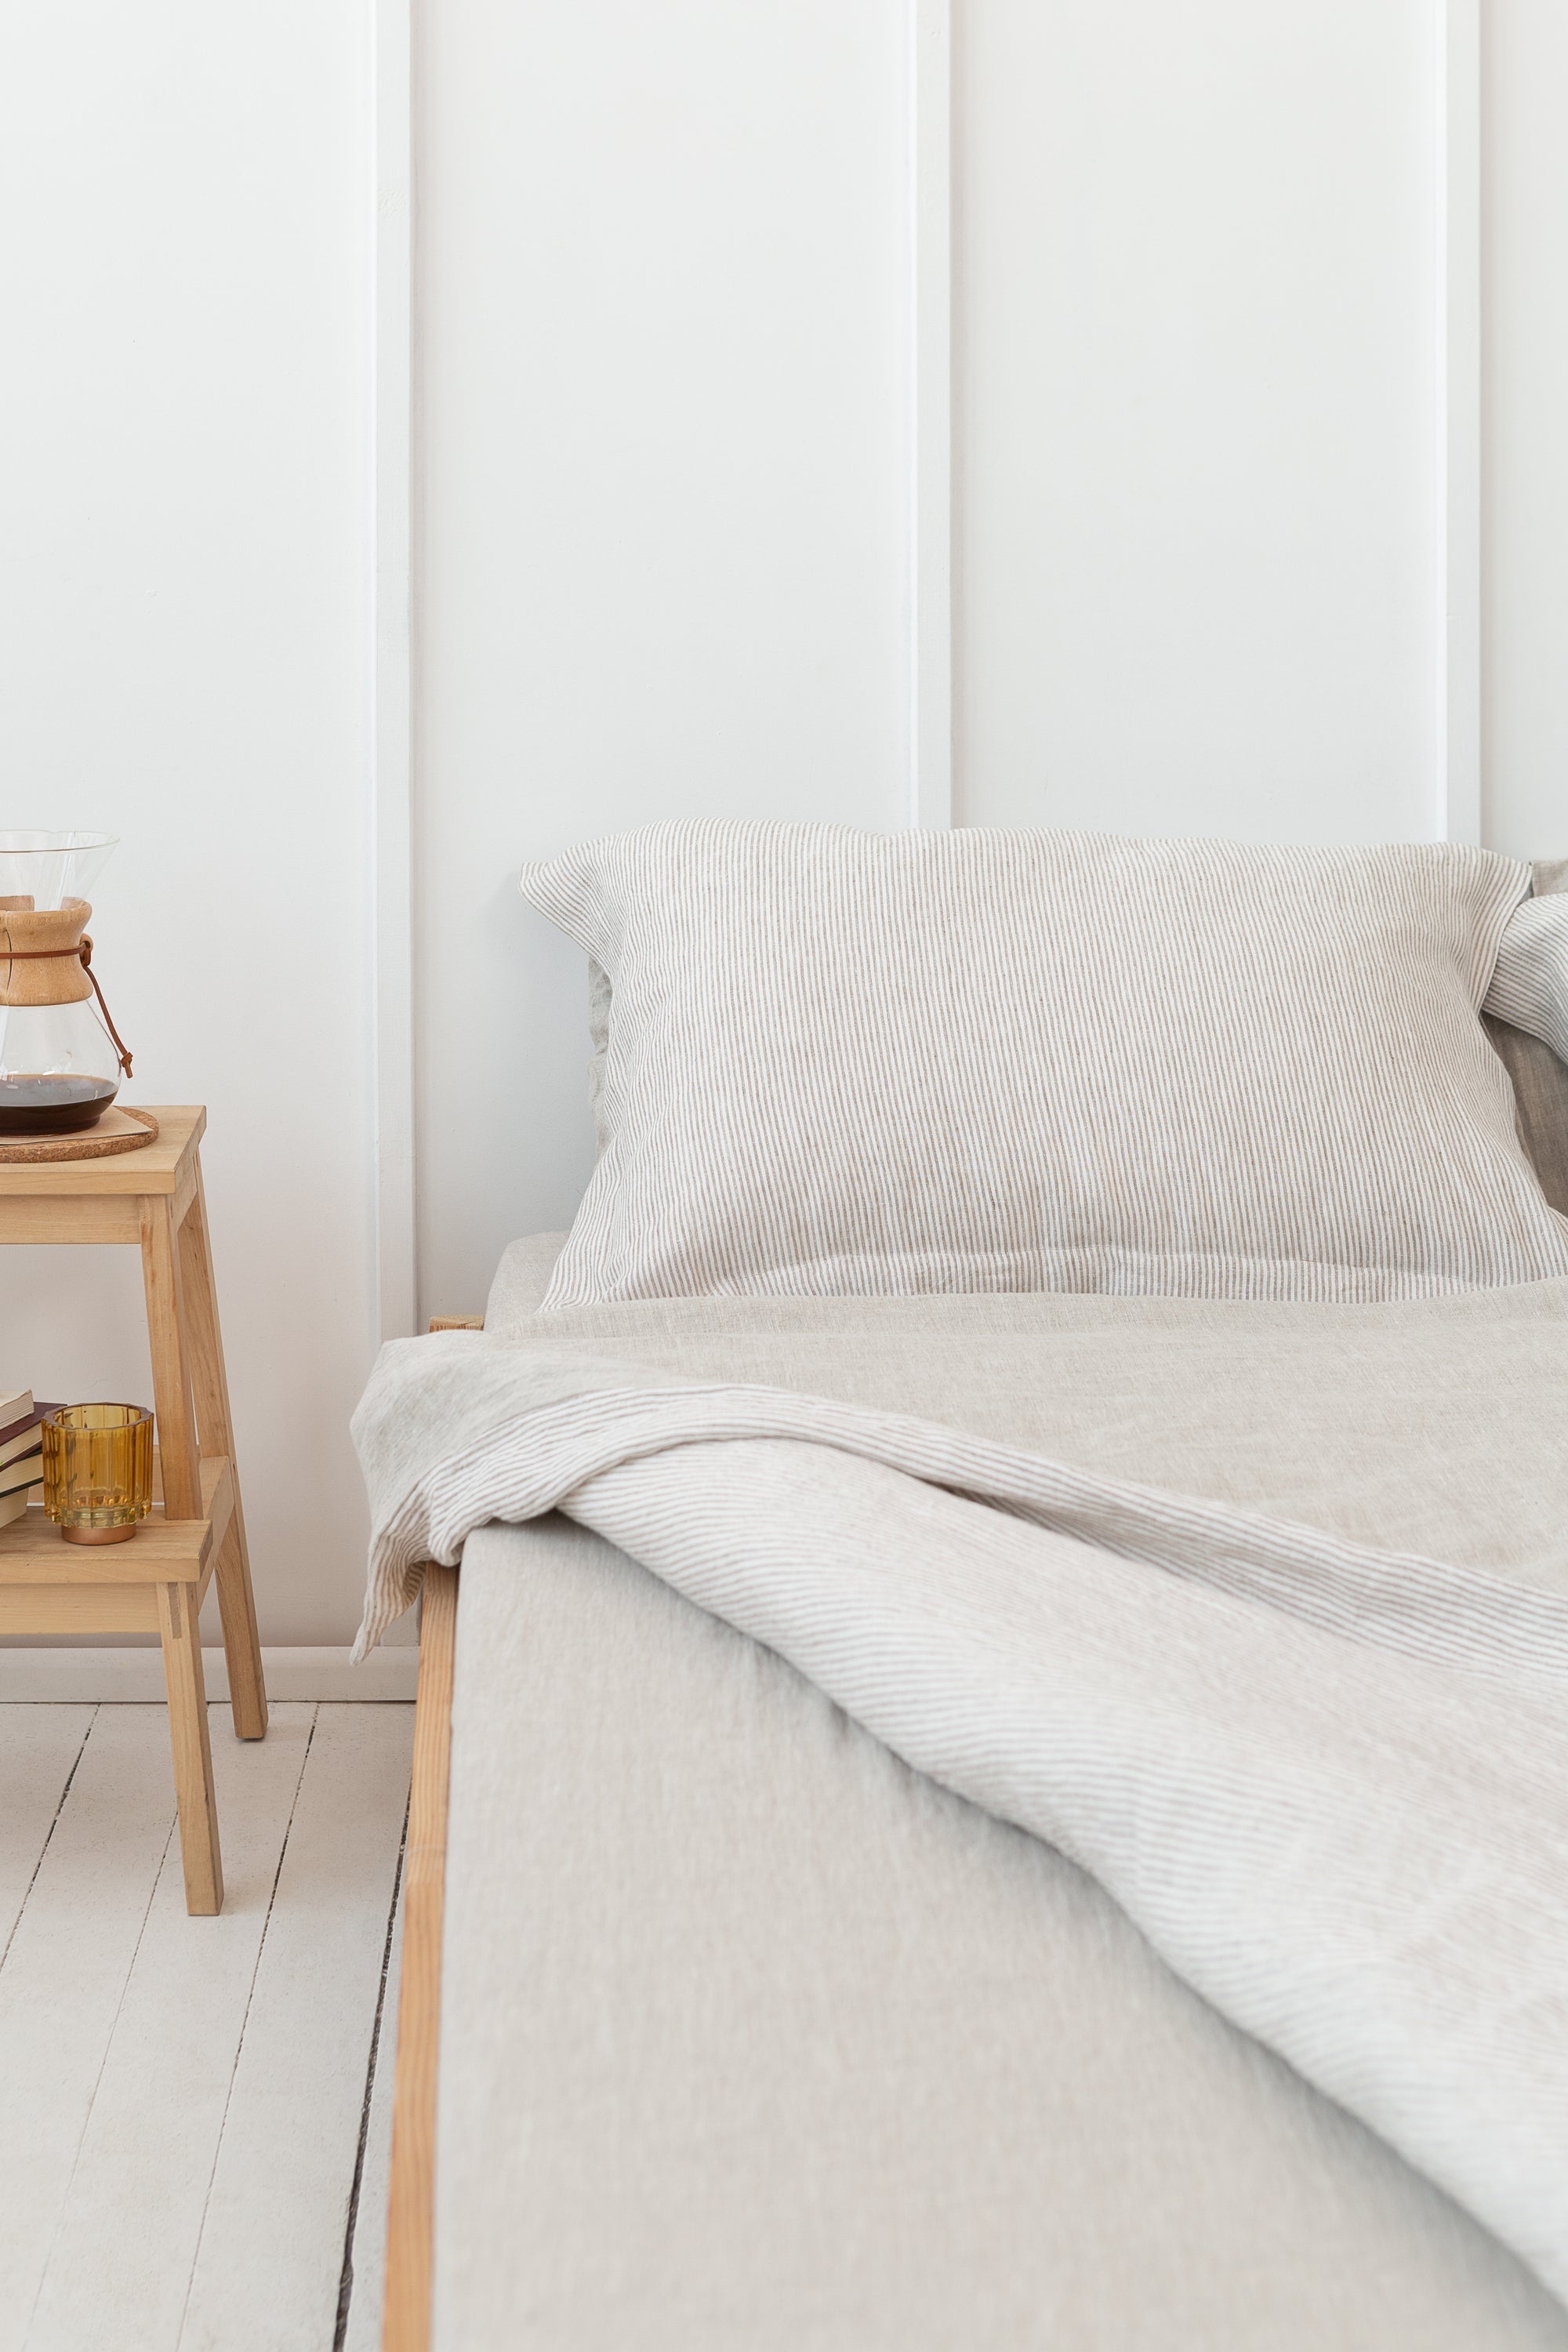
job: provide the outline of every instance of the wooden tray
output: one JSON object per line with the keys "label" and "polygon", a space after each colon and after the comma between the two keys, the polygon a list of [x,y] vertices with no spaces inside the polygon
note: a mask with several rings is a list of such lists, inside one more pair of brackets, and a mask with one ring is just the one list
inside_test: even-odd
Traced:
{"label": "wooden tray", "polygon": [[93,1126],[76,1134],[58,1137],[34,1136],[0,1143],[0,1167],[17,1164],[89,1160],[130,1152],[155,1141],[159,1132],[158,1121],[151,1111],[114,1106],[102,1114]]}

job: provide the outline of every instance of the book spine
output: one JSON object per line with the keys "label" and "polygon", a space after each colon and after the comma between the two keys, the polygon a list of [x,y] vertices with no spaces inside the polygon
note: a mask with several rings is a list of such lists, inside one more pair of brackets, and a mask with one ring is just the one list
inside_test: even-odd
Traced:
{"label": "book spine", "polygon": [[0,1499],[16,1493],[26,1493],[33,1486],[40,1484],[43,1476],[41,1447],[0,1468]]}
{"label": "book spine", "polygon": [[41,1443],[41,1424],[46,1416],[58,1408],[47,1402],[34,1404],[28,1414],[0,1430],[0,1468],[16,1459],[36,1450]]}

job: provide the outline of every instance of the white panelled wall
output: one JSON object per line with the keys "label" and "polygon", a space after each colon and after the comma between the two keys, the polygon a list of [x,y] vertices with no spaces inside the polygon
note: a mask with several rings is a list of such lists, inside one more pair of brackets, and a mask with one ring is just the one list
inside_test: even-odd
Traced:
{"label": "white panelled wall", "polygon": [[[1568,20],[1552,0],[312,0],[236,12],[180,0],[58,0],[0,23],[6,481],[0,543],[0,824],[97,822],[122,834],[93,927],[142,1097],[209,1102],[209,1189],[265,1640],[342,1644],[357,1613],[364,1515],[346,1430],[381,1318],[476,1308],[508,1237],[569,1219],[589,1162],[583,966],[516,896],[517,863],[583,834],[683,814],[1090,824],[1325,839],[1419,835],[1475,823],[1465,667],[1479,650],[1482,834],[1512,852],[1568,852]],[[132,1262],[0,1255],[0,1374],[68,1394],[146,1391]],[[417,188],[411,278],[401,206]]]}

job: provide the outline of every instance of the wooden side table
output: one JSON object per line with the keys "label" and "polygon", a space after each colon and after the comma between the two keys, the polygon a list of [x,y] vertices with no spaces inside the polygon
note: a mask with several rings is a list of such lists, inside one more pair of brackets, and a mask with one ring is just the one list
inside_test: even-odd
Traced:
{"label": "wooden side table", "polygon": [[216,1575],[236,1735],[244,1739],[266,1735],[267,1708],[199,1160],[205,1108],[158,1108],[159,1138],[141,1150],[100,1160],[0,1165],[0,1244],[124,1244],[141,1247],[163,1498],[130,1541],[116,1546],[81,1547],[68,1543],[36,1507],[0,1530],[0,1634],[93,1634],[154,1630],[162,1641],[188,1912],[211,1915],[222,1909],[223,1885],[198,1617],[209,1580]]}

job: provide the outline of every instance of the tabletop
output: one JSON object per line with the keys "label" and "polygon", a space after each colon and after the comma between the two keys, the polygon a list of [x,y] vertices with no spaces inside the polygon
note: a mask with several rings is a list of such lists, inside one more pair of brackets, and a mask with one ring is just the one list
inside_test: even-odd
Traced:
{"label": "tabletop", "polygon": [[167,1107],[147,1106],[160,1125],[156,1141],[134,1150],[96,1160],[0,1163],[0,1200],[82,1198],[170,1195],[176,1193],[206,1124],[205,1106]]}

